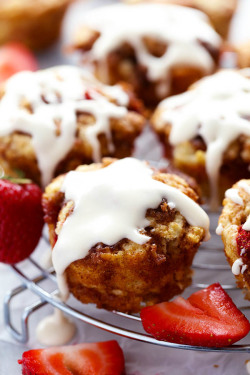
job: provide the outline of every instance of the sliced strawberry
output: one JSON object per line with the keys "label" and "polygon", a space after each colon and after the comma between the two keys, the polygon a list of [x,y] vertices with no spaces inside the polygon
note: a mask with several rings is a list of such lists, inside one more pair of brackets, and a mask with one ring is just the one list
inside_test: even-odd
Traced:
{"label": "sliced strawberry", "polygon": [[22,374],[25,375],[122,375],[124,368],[124,358],[122,350],[116,341],[106,341],[108,342],[91,343],[87,343],[69,346],[56,347],[52,348],[44,349],[31,350],[23,353],[22,359],[17,362],[22,365]]}
{"label": "sliced strawberry", "polygon": [[248,334],[250,328],[250,324],[246,318],[233,302],[229,296],[223,289],[220,284],[216,283],[207,288],[199,291],[193,294],[186,300],[182,297],[178,297],[171,302],[165,302],[142,309],[141,314],[142,323],[145,330],[157,339],[171,342],[198,346],[217,347],[228,346],[241,339]]}
{"label": "sliced strawberry", "polygon": [[14,74],[20,71],[27,70],[34,71],[38,69],[38,64],[35,57],[29,49],[20,43],[15,42],[11,42],[0,47],[0,83],[4,81]]}

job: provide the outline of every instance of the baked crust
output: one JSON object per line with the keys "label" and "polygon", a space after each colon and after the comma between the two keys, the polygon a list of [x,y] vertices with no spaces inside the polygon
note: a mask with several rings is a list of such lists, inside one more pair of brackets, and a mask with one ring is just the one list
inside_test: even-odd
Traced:
{"label": "baked crust", "polygon": [[38,0],[34,1],[30,0],[4,0],[0,2],[0,44],[2,44],[12,40],[24,43],[29,47],[36,50],[45,48],[54,43],[59,36],[62,20],[65,13],[68,7],[73,0],[52,0],[48,1],[42,0]]}
{"label": "baked crust", "polygon": [[227,37],[230,25],[231,20],[236,10],[238,0],[209,0],[211,1],[203,0],[124,0],[125,2],[133,4],[141,2],[157,2],[165,4],[175,4],[179,5],[186,6],[197,9],[205,13],[209,18],[212,24],[215,29],[224,39]]}
{"label": "baked crust", "polygon": [[[128,157],[132,154],[136,137],[140,134],[145,124],[145,119],[143,115],[144,109],[141,103],[135,96],[127,84],[121,84],[122,89],[128,95],[129,101],[127,106],[128,110],[127,114],[120,118],[110,118],[110,126],[112,141],[114,149],[111,153],[107,137],[104,133],[99,134],[98,139],[100,146],[100,152],[103,157],[108,156],[112,156],[118,158]],[[0,156],[5,162],[6,168],[12,170],[19,169],[23,171],[26,177],[30,178],[41,186],[41,175],[31,137],[29,134],[18,131],[15,131],[8,135],[0,137]],[[54,175],[60,174],[76,168],[79,164],[88,164],[93,162],[93,148],[85,134],[85,128],[96,122],[95,119],[90,113],[77,113],[77,126],[75,140],[74,144],[70,151],[65,157],[57,166]],[[109,97],[107,93],[101,91],[101,87],[97,87],[99,93],[109,101],[118,105],[113,97]],[[22,106],[28,111],[30,111],[29,103],[23,101]],[[0,98],[4,97],[4,87],[2,87]],[[88,83],[83,81],[83,86]]]}
{"label": "baked crust", "polygon": [[[250,214],[250,196],[239,184],[240,181],[235,184],[231,187],[238,190],[238,195],[243,199],[243,205],[237,204],[227,197],[223,201],[223,209],[219,219],[219,223],[222,228],[222,240],[224,244],[224,248],[225,254],[229,263],[231,267],[236,260],[240,258],[240,255],[236,240],[238,236],[239,228],[245,223],[247,219]],[[247,299],[250,299],[250,259],[248,257],[244,257],[244,262],[248,267],[243,274],[235,275],[236,281],[239,288],[246,289],[246,293]],[[250,187],[250,179],[246,180],[240,180],[243,181]]]}
{"label": "baked crust", "polygon": [[[144,245],[139,245],[127,239],[123,239],[112,246],[108,246],[102,243],[98,243],[91,249],[86,257],[72,263],[66,270],[66,277],[70,292],[83,303],[94,303],[100,308],[130,312],[138,312],[144,306],[167,300],[180,293],[191,283],[192,272],[190,266],[201,241],[204,239],[205,232],[203,228],[190,226],[182,215],[176,209],[170,209],[167,202],[163,200],[157,209],[147,209],[146,217],[151,224],[142,232],[152,239]],[[43,203],[45,214],[45,219],[49,227],[50,241],[53,246],[64,222],[73,209],[73,202],[64,202],[64,195],[59,191],[65,176],[59,176],[47,187],[43,197]],[[153,178],[178,189],[195,201],[199,200],[197,193],[179,176],[169,173],[162,173],[155,170]],[[107,167],[115,159],[104,159],[102,164],[93,164],[89,166],[81,166],[76,169],[83,172]]]}

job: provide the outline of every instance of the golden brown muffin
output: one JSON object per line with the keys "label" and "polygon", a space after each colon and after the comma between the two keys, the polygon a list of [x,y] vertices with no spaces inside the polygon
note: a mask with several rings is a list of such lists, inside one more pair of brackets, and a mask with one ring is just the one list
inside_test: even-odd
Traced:
{"label": "golden brown muffin", "polygon": [[73,0],[10,0],[1,0],[0,5],[0,44],[1,44],[11,41],[19,41],[25,44],[29,47],[36,50],[46,48],[56,41],[59,36],[62,20],[68,6]]}
{"label": "golden brown muffin", "polygon": [[89,13],[82,26],[77,29],[73,37],[72,48],[81,52],[83,56],[83,62],[92,64],[97,78],[106,83],[114,84],[120,81],[129,82],[134,88],[139,97],[143,99],[146,104],[151,107],[165,97],[185,91],[189,85],[206,75],[210,74],[216,70],[222,45],[221,40],[204,15],[192,9],[173,5],[151,4],[140,4],[132,6],[120,4],[103,7]]}
{"label": "golden brown muffin", "polygon": [[[48,184],[53,176],[75,168],[82,163],[86,164],[100,160],[102,156],[114,156],[118,158],[130,156],[133,150],[135,140],[142,130],[145,122],[141,102],[137,100],[130,88],[127,84],[110,87],[102,84],[81,69],[74,67],[58,67],[33,73],[29,72],[20,73],[9,80],[3,88],[0,103],[0,144],[0,155],[8,164],[10,169],[21,169],[27,177],[42,185]],[[7,130],[3,125],[7,126]]]}
{"label": "golden brown muffin", "polygon": [[245,42],[236,46],[235,47],[235,51],[237,55],[237,66],[240,68],[245,68],[250,67],[250,41],[246,41],[248,42]]}
{"label": "golden brown muffin", "polygon": [[[246,295],[249,300],[250,296],[250,248],[250,228],[249,224],[250,206],[250,180],[241,180],[233,185],[226,193],[226,197],[223,202],[224,207],[221,215],[219,219],[219,225],[217,229],[217,234],[221,235],[224,245],[225,253],[228,261],[236,278],[237,284],[239,287],[245,289]],[[248,224],[244,224],[247,222],[248,220]]]}
{"label": "golden brown muffin", "polygon": [[[191,282],[192,272],[191,267],[194,255],[205,235],[204,228],[190,225],[180,212],[169,205],[165,198],[157,208],[147,208],[146,217],[149,222],[147,227],[141,231],[151,239],[142,246],[125,238],[110,246],[100,242],[94,245],[88,252],[86,257],[75,261],[66,268],[65,275],[70,292],[83,303],[94,303],[100,308],[129,312],[138,312],[144,306],[171,299],[175,295],[181,293]],[[66,202],[61,189],[65,176],[58,177],[47,187],[43,197],[43,204],[45,215],[45,220],[49,228],[50,242],[53,247],[66,219],[71,215],[74,209],[74,203],[70,201]],[[199,197],[183,178],[171,173],[164,173],[154,170],[152,178],[162,183],[176,188],[196,202],[198,202]],[[115,159],[104,159],[102,163],[78,167],[77,171],[83,172],[95,171],[108,167]]]}
{"label": "golden brown muffin", "polygon": [[223,38],[227,37],[230,25],[231,20],[236,10],[238,0],[177,0],[123,0],[126,2],[132,4],[142,2],[156,2],[166,4],[175,4],[189,7],[197,9],[205,13],[209,18],[212,24],[215,29]]}
{"label": "golden brown muffin", "polygon": [[165,147],[167,157],[173,160],[174,165],[197,179],[204,196],[209,197],[213,208],[216,208],[223,198],[225,190],[229,188],[233,183],[242,178],[249,178],[250,144],[250,107],[247,102],[250,98],[250,71],[244,70],[239,71],[225,70],[203,79],[192,86],[188,92],[165,100],[159,105],[152,117],[152,127]]}

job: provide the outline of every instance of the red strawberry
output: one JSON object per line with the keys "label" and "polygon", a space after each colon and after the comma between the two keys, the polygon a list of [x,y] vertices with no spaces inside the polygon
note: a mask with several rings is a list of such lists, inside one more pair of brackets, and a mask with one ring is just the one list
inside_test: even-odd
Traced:
{"label": "red strawberry", "polygon": [[238,230],[238,234],[236,238],[237,248],[239,256],[241,256],[244,260],[245,262],[249,261],[250,253],[250,232],[243,229],[241,225]]}
{"label": "red strawberry", "polygon": [[35,57],[29,49],[20,43],[16,42],[10,42],[0,47],[0,82],[4,81],[14,74],[20,71],[27,70],[34,71],[38,69],[38,65]]}
{"label": "red strawberry", "polygon": [[124,358],[122,350],[116,341],[106,341],[108,342],[90,343],[86,343],[75,345],[33,350],[28,351],[23,353],[22,359],[17,362],[22,365],[22,374],[25,375],[103,375],[122,375],[124,368]]}
{"label": "red strawberry", "polygon": [[29,256],[35,248],[39,241],[44,223],[43,218],[43,214],[41,202],[42,192],[38,186],[32,183],[14,183],[14,181],[21,181],[25,182],[25,180],[10,180],[0,179],[0,262],[11,264],[18,262]]}
{"label": "red strawberry", "polygon": [[223,289],[218,282],[208,287],[193,294],[186,300],[182,297],[178,297],[171,302],[165,302],[142,309],[141,314],[142,323],[145,330],[156,338],[162,340],[183,344],[211,347],[220,347],[230,345],[246,336],[250,329],[250,324],[246,318],[235,305],[230,297]]}

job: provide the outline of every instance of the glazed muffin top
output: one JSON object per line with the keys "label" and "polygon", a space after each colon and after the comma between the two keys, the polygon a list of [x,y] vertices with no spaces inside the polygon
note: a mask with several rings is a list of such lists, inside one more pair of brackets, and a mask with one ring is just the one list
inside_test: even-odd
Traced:
{"label": "glazed muffin top", "polygon": [[146,68],[148,81],[155,81],[164,79],[170,75],[172,67],[179,66],[194,66],[199,68],[207,74],[213,71],[215,65],[212,55],[217,53],[221,45],[221,40],[219,36],[210,25],[205,14],[193,9],[174,5],[150,4],[140,4],[131,6],[124,4],[117,4],[100,8],[89,12],[87,17],[83,20],[83,27],[76,32],[73,45],[77,48],[88,51],[87,57],[92,61],[105,60],[109,53],[117,49],[126,44],[133,48],[138,63]]}
{"label": "glazed muffin top", "polygon": [[144,228],[148,226],[149,222],[145,217],[147,209],[158,207],[164,199],[169,207],[178,211],[186,220],[190,226],[203,228],[203,238],[208,238],[209,222],[208,216],[197,203],[198,196],[183,179],[175,175],[154,172],[146,163],[132,158],[126,158],[118,161],[110,160],[105,164],[93,164],[89,166],[82,166],[77,169],[55,179],[46,189],[44,197],[45,202],[57,197],[59,192],[64,193],[64,203],[59,214],[55,232],[57,236],[52,255],[52,260],[60,282],[60,277],[71,263],[86,256],[89,250],[98,243],[113,245],[125,238],[140,245],[144,244],[151,239],[145,233]]}
{"label": "glazed muffin top", "polygon": [[[2,89],[0,104],[0,138],[16,132],[30,135],[41,174],[42,186],[48,184],[51,180],[56,167],[61,160],[68,154],[74,144],[76,137],[76,133],[80,131],[82,136],[91,147],[93,161],[100,161],[101,157],[100,144],[98,140],[98,134],[105,134],[108,141],[108,147],[111,153],[113,148],[110,123],[111,119],[124,119],[132,111],[138,109],[132,93],[127,87],[118,85],[111,87],[102,84],[87,72],[77,67],[61,66],[53,68],[34,72],[21,72],[10,78]],[[90,115],[89,121],[80,130],[76,127],[81,120],[81,115]]]}
{"label": "glazed muffin top", "polygon": [[[238,157],[238,152],[242,152],[242,159],[249,163],[250,158],[250,153],[247,146],[250,135],[250,70],[227,70],[221,71],[211,76],[202,79],[192,86],[188,92],[166,99],[160,103],[153,116],[152,121],[154,129],[160,133],[164,133],[168,138],[168,142],[173,146],[196,139],[197,137],[201,138],[205,145],[206,149],[206,171],[210,181],[212,201],[216,201],[217,191],[217,184],[221,165],[226,154],[228,151],[231,160]],[[229,149],[230,144],[242,135],[243,137],[243,150],[239,150]]]}

